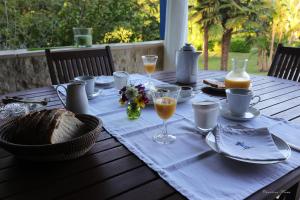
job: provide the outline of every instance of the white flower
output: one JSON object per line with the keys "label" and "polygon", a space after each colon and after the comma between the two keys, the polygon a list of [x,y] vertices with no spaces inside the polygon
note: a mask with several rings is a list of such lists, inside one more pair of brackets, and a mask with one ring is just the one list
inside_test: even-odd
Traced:
{"label": "white flower", "polygon": [[126,90],[125,94],[128,99],[131,100],[132,100],[138,96],[138,92],[137,88],[129,86],[126,88]]}

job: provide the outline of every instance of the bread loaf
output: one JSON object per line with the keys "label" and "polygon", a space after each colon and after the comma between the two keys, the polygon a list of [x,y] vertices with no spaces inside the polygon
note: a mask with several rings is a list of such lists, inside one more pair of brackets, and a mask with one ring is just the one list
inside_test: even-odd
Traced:
{"label": "bread loaf", "polygon": [[20,118],[17,122],[17,127],[11,140],[15,143],[22,144],[38,145],[39,144],[52,144],[64,142],[70,140],[79,136],[83,134],[86,130],[83,122],[76,118],[74,113],[67,111],[63,109],[53,109],[51,110],[43,110],[38,112],[34,112]]}

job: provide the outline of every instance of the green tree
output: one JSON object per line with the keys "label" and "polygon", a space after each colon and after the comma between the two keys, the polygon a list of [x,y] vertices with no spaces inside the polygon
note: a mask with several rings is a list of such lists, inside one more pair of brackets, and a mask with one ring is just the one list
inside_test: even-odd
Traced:
{"label": "green tree", "polygon": [[254,44],[257,48],[258,57],[258,61],[257,65],[259,69],[259,71],[264,72],[268,71],[269,69],[268,56],[270,52],[269,46],[271,38],[270,36],[271,24],[270,22],[272,21],[274,14],[274,10],[272,6],[271,1],[265,1],[263,2],[259,1],[255,3],[257,4],[253,4],[251,10],[252,8],[252,15],[249,16],[251,20],[249,24],[248,22],[244,28],[250,32],[250,33],[254,33],[254,37],[252,37],[252,41],[254,41]]}
{"label": "green tree", "polygon": [[[257,0],[210,0],[212,1],[205,0],[199,1],[200,5],[198,9],[203,21],[199,21],[199,23],[202,23],[204,34],[207,33],[208,27],[217,23],[221,25],[223,30],[222,32],[221,45],[221,57],[220,70],[227,70],[228,66],[228,61],[230,46],[232,35],[239,33],[251,31],[249,24],[257,26],[261,24],[257,20],[262,13],[261,7],[264,7],[265,1]],[[204,40],[207,40],[207,36],[205,36]]]}
{"label": "green tree", "polygon": [[269,65],[271,64],[273,58],[275,42],[280,43],[284,42],[290,45],[292,45],[295,40],[299,39],[300,33],[300,25],[299,27],[300,19],[300,0],[276,0],[278,1],[273,1],[274,12],[273,17],[271,21],[272,25],[271,39],[270,44]]}
{"label": "green tree", "polygon": [[191,20],[194,21],[200,24],[203,31],[203,41],[204,39],[203,48],[204,68],[204,69],[208,70],[208,54],[209,34],[209,29],[210,29],[218,23],[219,19],[219,15],[217,14],[217,10],[219,5],[217,0],[197,0],[197,5],[193,8],[197,11],[192,15]]}
{"label": "green tree", "polygon": [[[118,34],[111,34],[114,36],[119,37],[121,33],[127,34],[127,32],[121,32],[118,30],[121,26],[124,30],[130,30],[132,33],[126,42],[154,40],[159,39],[159,0],[120,0],[116,1],[106,0],[2,0],[0,3],[0,49],[32,48],[73,45],[73,27],[93,27],[93,39],[94,43],[104,43],[105,33],[112,33],[116,30]],[[111,42],[119,42],[118,38],[113,38]]]}
{"label": "green tree", "polygon": [[230,45],[230,42],[233,34],[239,33],[241,29],[243,24],[247,22],[249,14],[249,10],[248,8],[249,4],[244,4],[247,2],[245,1],[223,0],[219,0],[218,14],[220,15],[220,23],[223,29],[222,37],[221,42],[221,64],[220,69],[223,70],[227,70],[228,68],[228,61]]}
{"label": "green tree", "polygon": [[104,37],[104,43],[117,43],[115,42],[122,43],[128,43],[133,34],[132,30],[129,30],[122,27],[119,27],[112,32],[107,32]]}
{"label": "green tree", "polygon": [[[46,47],[48,43],[52,43],[52,38],[47,36],[52,36],[52,30],[53,21],[48,19],[55,18],[55,12],[52,11],[57,8],[62,1],[31,0],[30,2],[23,0],[10,0],[8,1],[3,1],[3,3],[0,7],[4,10],[2,17],[0,20],[0,36],[2,40],[0,42],[1,48],[23,48],[27,46],[27,44],[31,44],[31,46],[38,46],[41,44]],[[6,29],[1,28],[6,26]],[[5,18],[7,20],[2,20]]]}

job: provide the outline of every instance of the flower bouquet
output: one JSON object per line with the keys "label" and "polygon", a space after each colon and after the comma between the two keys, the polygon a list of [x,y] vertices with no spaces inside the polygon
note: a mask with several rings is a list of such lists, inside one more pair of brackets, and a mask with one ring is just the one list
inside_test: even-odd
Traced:
{"label": "flower bouquet", "polygon": [[131,85],[123,87],[119,92],[119,93],[121,96],[119,101],[121,105],[125,105],[127,102],[127,114],[129,119],[132,120],[139,118],[141,113],[141,109],[145,107],[149,102],[149,98],[148,100],[145,90],[145,87],[141,84],[135,86],[133,85]]}

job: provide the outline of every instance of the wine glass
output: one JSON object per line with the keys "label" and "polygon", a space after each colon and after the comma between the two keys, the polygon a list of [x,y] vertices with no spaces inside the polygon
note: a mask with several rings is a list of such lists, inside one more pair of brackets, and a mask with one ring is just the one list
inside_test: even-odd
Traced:
{"label": "wine glass", "polygon": [[177,86],[175,86],[170,89],[158,89],[151,92],[154,104],[155,110],[158,115],[163,121],[163,131],[154,135],[153,138],[154,141],[161,144],[168,144],[174,142],[176,138],[176,136],[172,135],[167,132],[167,127],[166,122],[175,112],[177,103],[177,99],[179,95],[181,88]]}
{"label": "wine glass", "polygon": [[151,81],[151,75],[155,72],[157,60],[158,58],[158,56],[154,55],[146,55],[142,56],[143,63],[145,72],[148,74],[148,80],[145,84],[145,87],[151,89],[154,87],[152,82]]}

